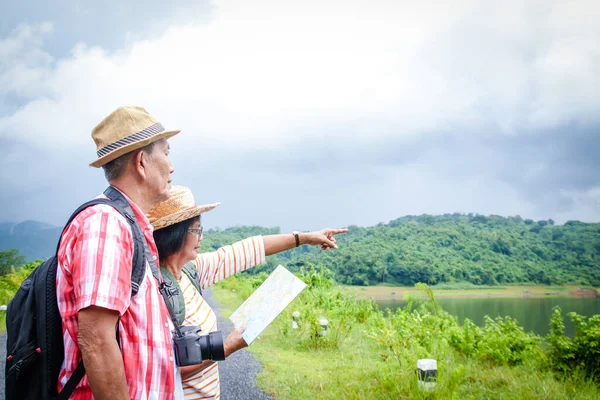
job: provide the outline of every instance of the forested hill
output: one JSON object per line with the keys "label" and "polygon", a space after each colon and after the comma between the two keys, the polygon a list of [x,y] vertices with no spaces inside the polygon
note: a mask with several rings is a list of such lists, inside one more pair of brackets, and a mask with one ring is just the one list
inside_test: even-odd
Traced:
{"label": "forested hill", "polygon": [[[600,225],[570,221],[563,225],[555,225],[552,220],[540,221],[524,220],[520,217],[510,217],[453,214],[440,216],[407,216],[371,227],[350,226],[347,234],[337,236],[340,250],[324,252],[317,248],[305,246],[269,258],[266,266],[256,268],[250,272],[270,271],[280,263],[292,270],[305,266],[325,266],[335,272],[337,282],[358,285],[371,285],[384,282],[389,284],[412,285],[417,282],[433,284],[448,282],[468,282],[487,285],[530,282],[544,284],[576,283],[583,285],[600,286]],[[221,230],[209,230],[205,235],[202,251],[208,251],[255,234],[279,233],[278,228],[237,227]]]}

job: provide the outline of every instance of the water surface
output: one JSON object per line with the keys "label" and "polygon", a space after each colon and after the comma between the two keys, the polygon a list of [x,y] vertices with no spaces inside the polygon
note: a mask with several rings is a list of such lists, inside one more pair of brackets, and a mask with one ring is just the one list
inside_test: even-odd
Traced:
{"label": "water surface", "polygon": [[[589,317],[596,314],[600,314],[600,297],[591,298],[561,297],[555,298],[450,298],[436,299],[441,307],[449,313],[458,317],[461,324],[466,317],[479,326],[483,326],[484,316],[488,315],[493,318],[497,316],[510,316],[517,319],[522,327],[527,331],[531,331],[540,335],[546,335],[549,331],[549,321],[555,306],[559,306],[565,319],[566,333],[571,337],[575,331],[567,316],[567,312],[575,312]],[[406,305],[406,301],[398,300],[378,300],[377,303],[381,309],[389,308],[393,310]]]}

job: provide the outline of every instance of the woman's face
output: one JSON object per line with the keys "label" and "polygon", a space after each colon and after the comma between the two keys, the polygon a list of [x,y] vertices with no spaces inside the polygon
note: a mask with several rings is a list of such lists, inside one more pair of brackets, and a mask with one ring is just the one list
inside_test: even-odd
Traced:
{"label": "woman's face", "polygon": [[182,251],[182,255],[185,256],[186,263],[195,259],[199,250],[201,241],[203,238],[201,231],[201,223],[200,218],[195,218],[195,219],[189,228],[187,233],[185,239],[184,245]]}

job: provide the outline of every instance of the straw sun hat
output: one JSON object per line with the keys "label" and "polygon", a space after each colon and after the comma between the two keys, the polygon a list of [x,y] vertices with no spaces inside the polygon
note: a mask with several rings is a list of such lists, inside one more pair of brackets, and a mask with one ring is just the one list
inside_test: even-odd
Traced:
{"label": "straw sun hat", "polygon": [[96,145],[98,158],[89,165],[93,167],[100,167],[124,154],[143,147],[162,138],[168,139],[181,131],[179,130],[172,130],[168,131],[153,117],[143,107],[129,106],[124,107],[120,107],[114,111],[95,127],[92,132],[92,137]]}
{"label": "straw sun hat", "polygon": [[200,215],[217,207],[221,203],[215,203],[197,206],[192,193],[189,188],[182,186],[172,186],[171,191],[171,197],[153,207],[148,213],[148,217],[155,230],[163,228]]}

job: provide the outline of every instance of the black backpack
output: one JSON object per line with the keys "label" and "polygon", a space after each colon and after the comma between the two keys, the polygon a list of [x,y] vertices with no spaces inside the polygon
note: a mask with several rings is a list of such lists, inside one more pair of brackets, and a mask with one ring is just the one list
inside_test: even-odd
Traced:
{"label": "black backpack", "polygon": [[[62,329],[62,320],[58,309],[56,291],[57,256],[55,255],[38,266],[22,284],[13,299],[9,302],[6,314],[7,340],[7,357],[5,373],[5,390],[6,400],[29,400],[68,399],[85,374],[83,363],[80,363],[60,393],[57,393],[58,376],[64,359],[64,349]],[[145,273],[145,260],[148,248],[144,237],[138,225],[134,214],[124,196],[110,185],[104,193],[109,199],[94,199],[83,204],[72,214],[63,231],[79,213],[88,207],[99,204],[106,204],[112,206],[122,214],[130,224],[134,243],[132,274],[132,296],[136,295]]]}

